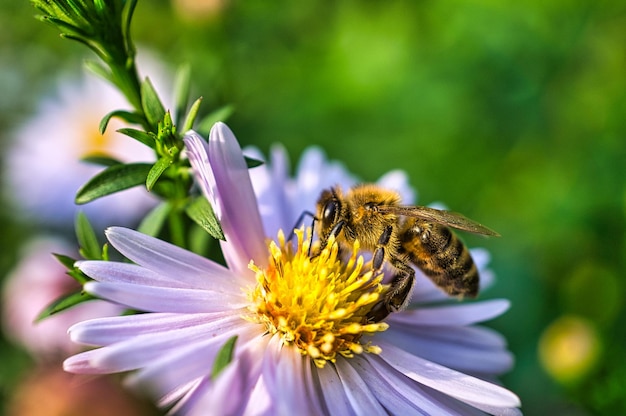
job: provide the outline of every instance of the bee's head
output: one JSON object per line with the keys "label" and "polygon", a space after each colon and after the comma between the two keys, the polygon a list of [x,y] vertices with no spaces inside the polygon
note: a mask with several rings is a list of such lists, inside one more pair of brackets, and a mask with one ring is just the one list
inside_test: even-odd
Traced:
{"label": "bee's head", "polygon": [[332,234],[338,235],[346,220],[342,218],[344,212],[340,187],[335,187],[323,191],[318,200],[316,218],[319,225],[318,232],[321,238],[325,240]]}

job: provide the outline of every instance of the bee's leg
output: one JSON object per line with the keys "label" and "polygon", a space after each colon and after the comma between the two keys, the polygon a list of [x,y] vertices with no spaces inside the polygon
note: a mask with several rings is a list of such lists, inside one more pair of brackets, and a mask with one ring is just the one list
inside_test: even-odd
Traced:
{"label": "bee's leg", "polygon": [[[310,244],[308,256],[311,258],[315,258],[327,247],[329,238],[332,236],[337,237],[342,230],[345,223],[344,221],[338,221],[331,230],[326,237],[323,237],[319,239],[320,244],[315,253],[311,254],[311,248],[313,244],[313,234],[311,234]],[[338,248],[339,255],[341,258],[342,249],[340,244]]]}
{"label": "bee's leg", "polygon": [[379,238],[376,249],[374,251],[372,261],[372,265],[375,272],[381,271],[385,257],[385,246],[388,244],[394,228],[390,225],[385,228],[385,229]]}
{"label": "bee's leg", "polygon": [[371,309],[366,318],[368,322],[379,322],[386,318],[391,313],[404,309],[408,303],[415,283],[415,270],[399,258],[394,258],[389,261],[399,272],[393,278],[389,288],[380,301]]}

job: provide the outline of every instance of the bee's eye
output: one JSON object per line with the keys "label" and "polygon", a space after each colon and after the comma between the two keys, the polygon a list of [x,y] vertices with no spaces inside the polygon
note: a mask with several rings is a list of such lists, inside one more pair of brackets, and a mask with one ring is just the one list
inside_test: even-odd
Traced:
{"label": "bee's eye", "polygon": [[335,219],[337,214],[338,208],[338,203],[336,200],[332,200],[328,202],[327,202],[324,208],[322,221],[327,222],[333,222]]}

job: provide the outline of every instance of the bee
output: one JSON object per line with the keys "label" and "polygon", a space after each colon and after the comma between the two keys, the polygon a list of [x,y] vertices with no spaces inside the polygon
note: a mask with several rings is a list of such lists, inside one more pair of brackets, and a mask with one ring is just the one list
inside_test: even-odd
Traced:
{"label": "bee", "polygon": [[319,237],[320,250],[326,246],[330,236],[334,236],[341,249],[348,250],[358,238],[362,249],[372,252],[372,264],[375,271],[380,271],[385,263],[389,264],[395,273],[391,281],[389,289],[367,315],[367,322],[380,322],[390,314],[407,306],[415,281],[415,272],[411,265],[415,265],[448,294],[460,297],[474,297],[478,294],[479,278],[478,271],[468,249],[449,227],[482,235],[499,236],[496,232],[458,213],[421,206],[402,206],[399,193],[371,184],[353,186],[345,195],[338,186],[323,191],[318,199],[316,213],[314,217],[315,229]]}

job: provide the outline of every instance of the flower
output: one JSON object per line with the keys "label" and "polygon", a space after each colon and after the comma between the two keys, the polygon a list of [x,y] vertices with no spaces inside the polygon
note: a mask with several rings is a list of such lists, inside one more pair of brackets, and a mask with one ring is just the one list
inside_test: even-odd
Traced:
{"label": "flower", "polygon": [[36,415],[42,416],[77,415],[102,416],[114,415],[119,416],[155,416],[159,414],[156,409],[144,400],[140,399],[122,387],[112,376],[95,378],[76,383],[72,375],[62,371],[60,366],[48,365],[34,368],[21,376],[19,382],[15,385],[11,385],[11,393],[3,404],[3,415],[10,416]]}
{"label": "flower", "polygon": [[[102,117],[113,110],[128,108],[127,100],[115,89],[104,81],[88,73],[83,79],[68,78],[60,81],[56,95],[43,98],[35,115],[13,133],[13,144],[8,150],[4,176],[9,194],[20,208],[19,212],[38,222],[58,226],[72,225],[77,209],[74,200],[77,190],[104,167],[78,161],[85,156],[108,155],[124,162],[149,162],[155,159],[153,150],[133,139],[115,131],[123,125],[119,119],[112,118],[104,135],[99,133],[98,126]],[[112,223],[132,225],[157,201],[144,190],[136,188],[99,199],[79,208],[103,227]],[[145,66],[159,78],[166,79],[158,74],[164,71],[150,58]]]}
{"label": "flower", "polygon": [[100,300],[86,302],[60,314],[49,317],[39,323],[34,321],[46,306],[64,294],[76,291],[80,288],[77,282],[67,276],[66,269],[49,253],[72,253],[69,245],[58,238],[46,237],[38,237],[24,247],[22,258],[16,266],[8,275],[3,288],[2,317],[4,332],[13,340],[23,346],[37,359],[43,361],[53,360],[79,351],[78,346],[72,342],[67,334],[67,329],[75,323],[92,318],[117,315],[123,311],[119,306]]}
{"label": "flower", "polygon": [[[132,371],[126,382],[135,388],[145,387],[175,414],[361,414],[472,414],[484,411],[494,414],[518,414],[519,398],[506,389],[486,380],[508,369],[513,362],[500,335],[472,324],[499,316],[508,306],[508,301],[498,300],[456,305],[420,305],[422,301],[435,302],[445,297],[420,279],[411,309],[394,314],[385,322],[370,325],[362,319],[385,289],[367,261],[358,255],[358,243],[349,261],[337,260],[336,245],[331,242],[320,255],[310,257],[304,232],[296,233],[297,245],[288,244],[280,232],[274,241],[266,233],[279,225],[281,218],[266,212],[266,222],[259,210],[249,173],[233,133],[220,122],[212,130],[208,144],[192,131],[186,136],[187,151],[200,186],[211,201],[220,220],[227,240],[221,243],[227,267],[157,239],[123,228],[110,228],[106,235],[113,246],[135,264],[92,261],[81,262],[79,268],[96,280],[85,285],[85,290],[95,295],[148,313],[92,320],[75,325],[69,332],[74,341],[100,347],[69,358],[65,363],[66,370],[78,373],[108,373]],[[215,358],[224,344],[237,335],[233,358],[216,377],[212,376]],[[287,185],[285,193],[260,194],[261,209],[275,197],[287,204],[301,190]],[[309,174],[306,158],[297,176]],[[483,269],[487,260],[485,254],[475,260]],[[263,180],[255,180],[257,191]],[[316,150],[307,157],[320,156]],[[281,185],[289,183],[283,176]]]}

